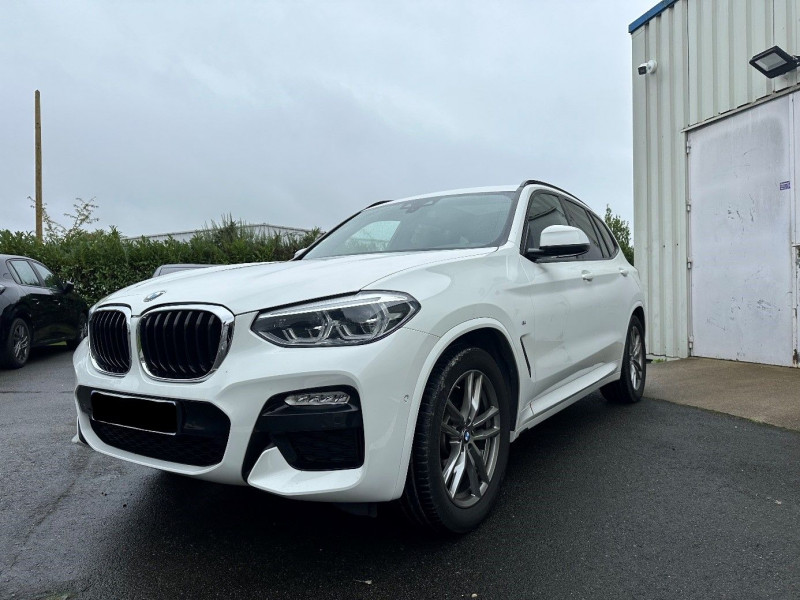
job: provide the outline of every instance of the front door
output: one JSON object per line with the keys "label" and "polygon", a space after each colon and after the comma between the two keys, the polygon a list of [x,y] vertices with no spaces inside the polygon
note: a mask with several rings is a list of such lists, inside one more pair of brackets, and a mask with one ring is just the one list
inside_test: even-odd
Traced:
{"label": "front door", "polygon": [[[545,259],[533,262],[523,257],[519,258],[530,282],[532,335],[522,340],[531,364],[534,383],[533,401],[531,407],[535,414],[544,412],[562,399],[557,392],[558,388],[575,378],[582,365],[582,357],[579,353],[585,349],[580,342],[585,333],[575,318],[592,311],[588,282],[582,278],[582,268],[573,257]],[[523,248],[538,248],[541,232],[548,226],[570,224],[559,198],[551,193],[537,192],[532,197],[528,210]]]}

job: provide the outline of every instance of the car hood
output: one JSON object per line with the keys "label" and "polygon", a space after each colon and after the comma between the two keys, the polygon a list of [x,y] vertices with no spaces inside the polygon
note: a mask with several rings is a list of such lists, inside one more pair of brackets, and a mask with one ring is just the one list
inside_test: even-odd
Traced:
{"label": "car hood", "polygon": [[[122,304],[129,306],[135,316],[155,306],[190,303],[205,303],[222,305],[237,314],[360,291],[374,282],[399,272],[436,263],[455,261],[494,252],[496,248],[473,249],[363,255],[281,262],[228,265],[181,272],[143,281],[118,291],[101,300],[97,305]],[[149,302],[145,298],[158,292],[164,292]]]}

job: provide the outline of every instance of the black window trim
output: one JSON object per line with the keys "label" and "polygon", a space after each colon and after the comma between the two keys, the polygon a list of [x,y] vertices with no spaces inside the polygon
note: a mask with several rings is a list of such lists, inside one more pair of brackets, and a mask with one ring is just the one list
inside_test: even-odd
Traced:
{"label": "black window trim", "polygon": [[[532,192],[529,198],[525,213],[521,239],[519,247],[521,256],[525,257],[526,250],[525,246],[528,234],[528,216],[535,197],[542,194],[550,195],[558,200],[561,205],[561,209],[568,223],[569,223],[569,216],[567,215],[563,205],[563,197],[558,188],[550,189],[544,187],[536,189]],[[536,264],[546,264],[572,262],[577,258],[573,255],[561,257],[542,257],[536,260]]]}
{"label": "black window trim", "polygon": [[594,215],[591,211],[588,211],[587,214],[593,230],[597,237],[603,258],[610,259],[612,255],[611,254],[611,250],[607,246],[606,240],[601,233],[597,224],[597,221]]}
{"label": "black window trim", "polygon": [[56,273],[50,269],[42,263],[33,259],[27,259],[29,263],[37,264],[53,275],[58,283],[55,287],[50,287],[46,285],[45,281],[42,277],[40,273],[32,266],[33,269],[43,288],[53,291],[60,291],[63,287],[63,283]]}
{"label": "black window trim", "polygon": [[[16,279],[18,284],[27,287],[37,287],[45,289],[52,289],[45,286],[39,274],[31,263],[33,259],[23,258],[12,258],[7,261],[9,267],[12,272],[12,276]],[[39,285],[26,284],[22,280],[19,274],[13,264],[14,261],[24,262],[28,263],[29,266],[39,282]]]}
{"label": "black window trim", "polygon": [[20,280],[18,275],[15,270],[11,264],[11,260],[14,260],[9,258],[5,261],[6,265],[6,268],[12,279],[17,285],[23,285]]}
{"label": "black window trim", "polygon": [[592,216],[592,220],[596,228],[600,229],[601,226],[606,232],[612,243],[612,247],[609,258],[612,259],[616,257],[620,250],[619,244],[618,243],[610,229],[601,217],[592,211],[590,214]]}
{"label": "black window trim", "polygon": [[[565,196],[561,197],[562,202],[567,202],[577,207],[586,211],[593,228],[596,227],[592,218],[592,216],[596,216],[592,210],[585,206],[581,202],[577,202]],[[617,256],[618,248],[616,253],[608,257],[602,256],[598,258],[586,258],[586,254],[577,256],[577,261],[592,262],[610,260]],[[564,211],[571,226],[579,228],[578,225],[573,222],[573,220],[565,208]],[[597,236],[603,246],[598,246],[602,255],[605,243],[602,239],[602,236],[596,231]]]}
{"label": "black window trim", "polygon": [[524,246],[527,240],[528,224],[528,215],[534,197],[540,193],[548,193],[559,199],[568,222],[572,226],[577,226],[573,222],[566,210],[565,203],[568,202],[587,211],[590,221],[601,244],[600,249],[602,254],[607,242],[598,229],[598,222],[602,224],[613,244],[613,252],[607,257],[603,256],[599,258],[589,259],[583,255],[564,257],[568,260],[559,260],[563,257],[555,257],[551,259],[540,258],[537,263],[582,261],[591,262],[603,260],[613,260],[621,251],[619,244],[605,222],[587,204],[573,196],[567,191],[542,181],[534,180],[528,180],[519,187],[520,191],[528,185],[539,185],[544,186],[534,190],[530,195],[525,213],[521,239],[519,244],[520,254],[524,257],[526,249]]}

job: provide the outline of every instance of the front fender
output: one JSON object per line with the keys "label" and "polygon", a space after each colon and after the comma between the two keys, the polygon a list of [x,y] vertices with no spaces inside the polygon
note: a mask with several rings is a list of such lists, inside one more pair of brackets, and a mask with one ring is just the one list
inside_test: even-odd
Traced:
{"label": "front fender", "polygon": [[[419,410],[426,385],[435,365],[448,348],[458,339],[469,332],[487,328],[495,329],[504,336],[512,348],[518,371],[522,373],[526,367],[519,342],[514,343],[514,339],[509,333],[506,327],[498,320],[492,318],[480,317],[463,322],[451,328],[439,337],[428,355],[418,376],[415,386],[405,432],[400,468],[394,490],[393,497],[400,497],[404,489],[410,458]],[[523,367],[519,368],[521,360]]]}

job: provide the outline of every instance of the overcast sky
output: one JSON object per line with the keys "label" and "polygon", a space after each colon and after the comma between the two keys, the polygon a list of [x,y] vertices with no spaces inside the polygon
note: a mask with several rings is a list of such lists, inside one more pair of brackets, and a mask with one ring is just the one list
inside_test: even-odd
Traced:
{"label": "overcast sky", "polygon": [[34,89],[42,93],[44,201],[57,221],[77,197],[96,198],[100,228],[115,224],[126,236],[194,229],[225,213],[248,222],[326,229],[373,201],[464,187],[522,182],[526,178],[541,178],[571,191],[601,213],[606,206],[632,220],[631,55],[627,25],[651,7],[655,0],[544,0],[459,2],[319,2],[2,2],[0,15],[0,229],[34,230],[34,213],[26,196],[34,196]]}

